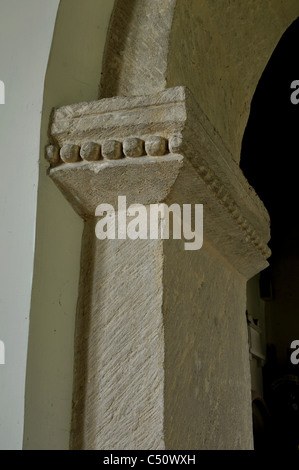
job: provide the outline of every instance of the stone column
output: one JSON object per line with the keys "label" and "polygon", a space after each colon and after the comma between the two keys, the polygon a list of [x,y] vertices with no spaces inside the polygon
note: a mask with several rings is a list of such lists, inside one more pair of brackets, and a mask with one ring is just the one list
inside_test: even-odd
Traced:
{"label": "stone column", "polygon": [[[181,86],[155,94],[141,97],[118,97],[64,107],[54,111],[51,126],[51,143],[47,148],[50,176],[85,222],[82,249],[81,276],[76,327],[73,414],[71,449],[246,449],[252,447],[251,401],[249,359],[246,317],[246,281],[267,266],[269,231],[269,219],[265,209],[189,91]],[[203,247],[198,250],[185,250],[185,239],[132,239],[127,238],[99,240],[95,233],[97,205],[107,203],[118,209],[118,196],[126,196],[127,206],[134,203],[146,205],[161,203],[172,204],[203,204],[204,218]]]}

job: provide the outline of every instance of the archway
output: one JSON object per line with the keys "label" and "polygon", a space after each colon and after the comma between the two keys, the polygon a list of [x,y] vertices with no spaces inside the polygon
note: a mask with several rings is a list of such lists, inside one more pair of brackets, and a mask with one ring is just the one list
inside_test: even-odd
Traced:
{"label": "archway", "polygon": [[239,163],[242,137],[248,118],[251,100],[259,79],[273,50],[283,33],[299,14],[298,1],[290,0],[287,5],[282,5],[281,0],[264,1],[230,2],[226,0],[200,2],[196,0],[163,0],[149,2],[142,0],[116,0],[107,38],[99,98],[123,95],[127,96],[134,95],[140,96],[158,92],[166,88],[178,86],[188,86],[204,112],[221,137],[233,158]]}
{"label": "archway", "polygon": [[[125,245],[116,250],[108,242],[102,254],[99,246],[85,258],[85,271],[91,278],[82,287],[77,338],[83,338],[84,346],[78,348],[72,447],[90,448],[132,446],[178,448],[251,448],[250,384],[245,309],[245,282],[266,265],[269,229],[267,215],[239,169],[239,148],[253,91],[273,45],[294,16],[295,2],[283,13],[279,0],[270,5],[260,1],[257,9],[227,1],[206,3],[174,1],[150,2],[128,0],[117,2],[106,47],[101,94],[106,100],[96,103],[74,105],[58,110],[52,123],[52,167],[50,174],[67,197],[87,220],[93,217],[95,199],[110,197],[112,203],[121,190],[138,189],[138,203],[204,201],[207,208],[206,224],[211,241],[197,257],[188,258],[182,251],[166,243],[154,253],[163,268],[157,277],[159,284],[152,289],[151,278],[139,284],[153,263],[151,251],[147,250],[147,258]],[[100,162],[96,163],[97,183],[89,185],[89,176],[93,170],[78,151],[91,139],[104,150],[110,145],[125,148],[130,137],[146,143],[151,138],[165,139],[171,155],[159,155],[172,160],[184,157],[175,179],[162,195],[153,183],[149,192],[139,175],[144,173],[142,160],[134,164],[142,165],[138,171],[124,159],[127,177],[120,179],[118,161],[112,162],[107,166],[108,183],[97,185],[104,172]],[[142,362],[149,356],[152,374],[160,379],[158,388],[152,380],[136,380],[135,368],[128,369],[132,352]],[[76,171],[58,160],[70,144],[76,152],[73,161],[90,172]],[[135,292],[119,294],[128,281],[134,289],[137,285],[145,300],[134,305]],[[163,332],[159,349],[142,340],[158,330]],[[126,274],[125,265],[131,268],[135,255],[145,262],[124,278],[114,272]],[[116,328],[126,343],[121,351],[115,334]],[[130,373],[116,375],[111,361]],[[148,319],[155,319],[156,324],[142,322],[145,302]],[[137,419],[150,412],[153,421]],[[129,412],[124,420],[119,409],[139,411]],[[106,370],[100,395],[98,381]],[[118,300],[115,313],[111,307],[111,298]],[[116,263],[97,262],[101,259],[114,259]],[[154,409],[145,392],[155,399]],[[142,156],[147,166],[151,153]],[[95,190],[85,205],[91,186]],[[138,394],[140,382],[148,384]],[[134,327],[127,332],[128,318]],[[79,115],[80,126],[72,125]],[[119,393],[120,387],[130,393]],[[111,189],[111,180],[117,183]]]}
{"label": "archway", "polygon": [[260,298],[264,300],[264,312],[257,313],[257,321],[263,322],[266,358],[262,376],[264,397],[271,413],[275,431],[272,437],[277,446],[288,449],[297,449],[299,441],[298,429],[299,417],[299,367],[291,362],[291,342],[299,338],[299,300],[297,290],[299,278],[299,255],[298,246],[299,226],[296,213],[298,199],[296,165],[298,147],[297,142],[299,107],[292,103],[291,98],[293,91],[291,84],[299,77],[299,67],[296,59],[296,44],[299,38],[299,18],[288,29],[279,42],[259,82],[252,102],[250,115],[243,140],[240,165],[245,175],[264,203],[271,217],[271,236],[270,247],[273,253],[269,259],[270,265],[260,276]]}
{"label": "archway", "polygon": [[[166,445],[173,446],[177,443],[185,446],[250,448],[251,444],[251,436],[249,427],[250,417],[250,404],[247,369],[248,363],[246,328],[243,313],[245,278],[236,272],[236,260],[241,271],[245,257],[250,258],[251,250],[259,256],[264,249],[254,229],[263,227],[260,234],[266,241],[268,230],[264,229],[265,221],[261,210],[263,223],[257,225],[254,210],[258,204],[256,200],[252,201],[251,209],[246,206],[246,197],[238,197],[237,191],[230,193],[233,177],[241,192],[247,185],[238,168],[240,139],[247,116],[248,106],[259,75],[277,38],[293,18],[297,5],[295,1],[290,2],[287,11],[281,10],[281,1],[273,1],[270,8],[268,2],[259,2],[256,10],[240,2],[230,6],[226,0],[216,3],[210,1],[201,6],[196,0],[190,1],[186,10],[186,2],[170,0],[145,2],[137,0],[121,0],[117,4],[106,47],[106,58],[103,69],[103,84],[107,78],[113,92],[102,89],[102,96],[113,97],[106,102],[116,124],[110,134],[122,128],[122,124],[127,116],[121,115],[124,109],[137,110],[140,117],[140,103],[136,100],[114,99],[118,95],[125,95],[143,97],[166,88],[185,86],[189,88],[202,108],[203,113],[198,113],[193,99],[183,90],[170,90],[158,97],[145,98],[143,109],[151,119],[144,119],[145,124],[155,123],[157,104],[162,105],[166,107],[170,104],[174,108],[173,116],[179,115],[177,108],[184,102],[188,111],[194,105],[199,122],[203,121],[204,132],[199,136],[203,139],[198,143],[198,133],[189,133],[185,140],[202,150],[202,143],[213,143],[211,153],[208,146],[201,153],[209,156],[209,163],[213,163],[215,171],[211,168],[198,164],[203,183],[203,188],[217,208],[218,219],[210,217],[211,227],[214,223],[218,227],[219,214],[224,215],[230,229],[226,244],[227,250],[233,253],[236,248],[230,237],[232,232],[248,250],[243,258],[244,250],[235,257],[228,254],[230,262],[224,263],[218,259],[219,243],[215,240],[218,251],[211,250],[205,255],[207,260],[213,260],[215,268],[211,269],[211,261],[194,262],[194,274],[188,283],[182,269],[181,277],[186,281],[181,285],[179,276],[175,280],[179,299],[187,299],[185,284],[191,292],[190,298],[192,302],[177,309],[177,323],[172,321],[168,331],[166,347],[170,359],[179,357],[179,361],[169,361],[165,376],[168,381],[168,400],[164,400],[163,391],[157,388],[159,394],[167,404],[168,408],[164,410],[168,421]],[[121,433],[126,445],[130,444],[126,439],[129,433],[126,421],[122,428],[117,421],[119,412],[113,413],[113,407],[119,398],[111,401],[111,386],[105,388],[107,401],[104,408],[116,418],[113,423],[108,415],[107,424],[111,422],[118,434],[110,426],[110,436],[119,443]],[[95,290],[98,294],[108,279],[109,289],[114,288],[116,293],[115,297],[125,306],[121,320],[124,327],[128,325],[128,316],[133,309],[129,302],[125,304],[120,296],[116,284],[109,281],[114,275],[113,269],[120,271],[119,265],[107,266],[107,276],[103,275],[103,282]],[[169,248],[170,260],[166,287],[167,299],[171,307],[169,311],[173,312],[180,305],[173,294],[174,290],[171,275],[177,271],[171,265],[172,259],[177,263],[178,255]],[[90,420],[85,427],[79,425],[88,440],[87,446],[103,446],[103,439],[98,432],[89,431]],[[144,419],[136,419],[134,425],[137,445],[141,445],[139,437],[145,435],[147,440],[145,445],[149,445],[148,435],[157,438],[157,427],[140,433],[138,426],[143,424]],[[144,289],[147,304],[156,305],[156,312],[160,322],[161,317],[160,302],[155,288],[150,294]],[[160,136],[164,131],[169,143],[175,141],[168,124],[171,113],[167,113],[167,120],[156,124]],[[182,316],[187,327],[183,340],[175,341]],[[124,37],[120,60],[120,69],[113,68],[117,62],[117,39]],[[171,411],[174,404],[182,411],[182,420],[173,424],[172,417],[177,415]],[[194,432],[190,432],[190,420],[186,418],[185,409],[191,418],[195,415],[201,416],[200,430],[198,426],[198,418],[193,422]],[[188,370],[188,377],[200,378],[200,386],[194,381],[189,388],[184,386],[188,380],[182,380]],[[99,128],[93,137],[104,141],[104,125]],[[123,409],[136,409],[136,401],[127,400],[124,405]],[[197,294],[201,299],[203,321],[199,320]],[[67,139],[79,144],[80,136],[68,133]],[[182,177],[178,182],[175,195],[182,195]],[[130,13],[124,23],[120,21],[122,11],[118,7]],[[88,104],[83,113],[96,110],[97,104]],[[247,221],[248,213],[253,212],[253,229]],[[89,394],[93,394],[93,387],[98,390],[95,380],[88,387]],[[140,337],[149,336],[144,334],[144,326],[140,319]],[[130,122],[126,132],[122,131],[122,137],[130,137]],[[214,302],[213,285],[217,291],[219,304]],[[133,287],[135,278],[143,279],[135,273],[129,279]],[[189,264],[185,261],[179,265],[184,268],[188,265],[188,272],[191,276]],[[159,429],[159,438],[164,439],[164,429]],[[105,438],[109,435],[107,426],[102,432]],[[191,354],[185,354],[186,345],[192,349]],[[161,410],[157,407],[157,415],[161,424]],[[252,60],[258,56],[258,63],[252,66]],[[92,416],[98,416],[98,411],[92,408]],[[164,73],[157,73],[151,83],[152,71]],[[259,264],[253,267],[255,273],[261,268]],[[63,147],[64,143],[56,138],[55,142]],[[189,185],[185,185],[187,196],[190,194]],[[176,436],[169,435],[174,429],[178,430]],[[185,367],[186,361],[190,359],[190,369]],[[213,338],[214,343],[203,341],[207,338]],[[239,431],[236,431],[235,417],[237,417]],[[97,361],[98,370],[103,370],[103,366]],[[265,34],[265,17],[269,26]],[[76,113],[79,108],[75,106],[69,106]],[[144,186],[140,188],[139,194],[146,192]],[[126,397],[136,397],[136,393],[129,393]],[[119,380],[114,389],[116,393],[120,385]],[[113,321],[107,322],[108,329],[113,325]],[[125,266],[128,258],[124,256],[122,260]],[[223,296],[219,296],[219,286],[223,291]],[[209,125],[204,117],[204,112],[210,121]],[[223,339],[219,348],[219,340],[221,334]],[[200,273],[200,266],[204,266],[204,272]],[[108,360],[104,367],[109,368],[110,364]],[[172,387],[174,382],[182,387]],[[163,376],[164,371],[162,366],[159,370]],[[218,175],[222,176],[224,181],[219,181]],[[195,414],[194,403],[199,411]],[[239,20],[246,17],[245,24]],[[119,32],[125,28],[123,37]],[[165,15],[164,6],[170,15]],[[140,398],[141,408],[143,397],[141,393]],[[102,333],[95,328],[96,335]],[[163,363],[157,355],[159,365]],[[151,127],[146,133],[154,132]],[[190,322],[185,321],[188,313]],[[239,213],[238,204],[243,208]],[[211,430],[212,420],[215,431]],[[103,264],[99,264],[99,274]],[[156,61],[158,55],[162,62]],[[158,354],[161,350],[153,348]],[[166,35],[163,29],[166,23]],[[218,268],[222,264],[223,272]],[[97,380],[98,374],[92,374]],[[185,425],[182,433],[182,421]],[[128,383],[133,383],[129,376]],[[209,401],[210,407],[204,406]],[[173,126],[178,129],[176,121]],[[223,410],[219,416],[218,409]],[[107,445],[112,446],[111,439]],[[220,136],[216,136],[215,128]],[[230,289],[230,297],[226,295]],[[111,312],[110,306],[108,310],[109,316]],[[111,344],[107,335],[107,343]],[[181,341],[182,347],[177,348]],[[162,276],[157,276],[160,282]],[[150,284],[145,282],[146,288]],[[92,315],[97,319],[99,315]],[[195,320],[197,329],[195,334]],[[205,394],[205,401],[201,398]],[[208,428],[203,425],[204,420]],[[243,59],[246,51],[246,60]],[[115,134],[115,138],[121,137]],[[180,368],[176,367],[179,362]],[[81,184],[76,186],[82,188]],[[136,317],[142,319],[141,315]]]}

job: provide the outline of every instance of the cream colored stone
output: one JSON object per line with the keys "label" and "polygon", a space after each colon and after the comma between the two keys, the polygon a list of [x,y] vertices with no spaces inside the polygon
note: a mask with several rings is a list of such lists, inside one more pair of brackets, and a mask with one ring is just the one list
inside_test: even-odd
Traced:
{"label": "cream colored stone", "polygon": [[51,169],[51,177],[72,205],[78,214],[84,219],[94,217],[96,207],[103,201],[117,207],[118,195],[126,195],[128,204],[139,202],[143,204],[155,203],[165,198],[175,180],[182,165],[182,155],[172,155],[159,158],[159,162],[156,164],[157,157],[143,158],[138,161],[134,159],[126,159],[91,162],[81,162],[65,165]]}
{"label": "cream colored stone", "polygon": [[66,163],[72,163],[76,162],[80,160],[80,156],[79,153],[80,147],[77,145],[69,143],[65,143],[67,144],[64,144],[60,151],[60,156],[62,160]]}
{"label": "cream colored stone", "polygon": [[171,30],[176,0],[153,0],[149,1],[139,0],[121,0],[116,2],[110,25],[109,38],[107,42],[103,67],[103,72],[100,89],[100,98],[121,95],[145,95],[157,93],[166,87],[167,71],[168,38]]}
{"label": "cream colored stone", "polygon": [[[61,147],[72,138],[77,145],[96,136],[104,148],[107,144],[107,140],[121,144],[120,139],[124,140],[133,134],[146,141],[153,135],[152,130],[160,128],[160,137],[170,141],[180,135],[180,146],[182,153],[190,162],[199,177],[197,185],[190,180],[182,190],[187,203],[192,193],[195,200],[214,200],[209,209],[215,216],[215,228],[211,228],[211,234],[217,229],[221,212],[221,221],[228,212],[230,224],[224,224],[227,236],[223,238],[223,247],[232,263],[247,265],[251,257],[253,273],[256,269],[255,262],[262,266],[264,257],[268,257],[270,253],[265,242],[270,239],[269,224],[269,217],[263,205],[247,182],[243,174],[228,152],[221,139],[206,117],[190,92],[183,87],[176,87],[157,94],[140,97],[118,97],[110,100],[104,99],[97,102],[78,104],[61,108],[54,113],[51,131],[54,138]],[[79,213],[84,216],[93,214],[98,203],[103,199],[108,203],[116,204],[116,187],[118,194],[127,194],[130,201],[146,204],[159,201],[162,194],[167,195],[170,189],[169,183],[175,180],[177,173],[173,171],[173,163],[176,169],[181,165],[174,154],[159,157],[143,157],[139,163],[123,158],[111,163],[111,167],[101,162],[90,163],[80,162],[74,166],[58,167],[50,173],[62,190],[66,192]],[[258,262],[251,247],[259,246],[262,259]],[[239,234],[239,228],[244,235],[245,245]],[[204,182],[203,190],[198,188],[202,178]],[[234,259],[233,252],[244,254]],[[159,170],[154,172],[155,161]],[[137,183],[143,181],[144,189]],[[96,184],[94,178],[98,178],[100,184]]]}
{"label": "cream colored stone", "polygon": [[149,136],[146,140],[145,144],[145,148],[146,152],[149,156],[164,156],[167,151],[167,142],[165,138],[160,136]]}
{"label": "cream colored stone", "polygon": [[202,250],[194,252],[184,252],[181,240],[168,241],[164,245],[165,260],[163,276],[163,304],[165,347],[164,437],[166,449],[192,449],[215,450],[248,449],[252,448],[251,424],[251,405],[249,359],[247,343],[247,330],[245,310],[246,294],[246,283],[219,255],[210,245],[206,238]]}
{"label": "cream colored stone", "polygon": [[[64,164],[50,169],[50,176],[86,223],[83,240],[82,265],[76,334],[76,354],[72,448],[91,449],[252,449],[252,431],[249,362],[246,320],[246,281],[266,267],[270,251],[267,245],[270,236],[268,215],[263,205],[247,182],[238,165],[242,138],[252,97],[259,78],[274,48],[285,29],[299,14],[298,1],[262,0],[245,2],[182,0],[117,0],[114,10],[107,41],[100,92],[101,100],[91,103],[80,103],[55,110],[50,133],[61,149],[69,141],[82,148],[85,143],[95,140],[102,146],[105,160]],[[105,202],[115,206],[119,194],[127,195],[128,203],[150,204],[159,202],[185,204],[204,203],[204,241],[202,249],[196,252],[185,252],[182,241],[107,240],[100,242],[94,236],[94,213],[98,203]],[[146,155],[141,155],[136,141],[145,142]]]}
{"label": "cream colored stone", "polygon": [[299,4],[297,0],[253,0],[233,2],[226,0],[206,0],[202,3],[198,0],[134,0],[118,0],[115,6],[103,66],[103,72],[100,90],[100,98],[121,95],[144,95],[158,92],[168,87],[185,86],[189,88],[219,134],[235,160],[239,162],[242,139],[249,115],[251,101],[261,75],[279,40],[287,28],[299,15]]}
{"label": "cream colored stone", "polygon": [[48,162],[52,165],[55,165],[59,163],[60,161],[59,149],[56,146],[52,145],[47,145],[45,151],[45,157]]}
{"label": "cream colored stone", "polygon": [[[252,447],[249,359],[246,319],[246,280],[267,266],[269,231],[269,217],[263,205],[249,186],[240,170],[190,92],[181,86],[143,97],[119,97],[65,107],[55,111],[51,128],[52,137],[62,148],[70,138],[78,147],[96,139],[103,148],[115,155],[115,141],[127,149],[139,147],[132,137],[146,143],[152,142],[151,154],[163,153],[160,157],[146,155],[136,159],[124,155],[121,159],[65,164],[50,169],[50,175],[78,213],[86,220],[82,254],[82,265],[77,320],[73,419],[71,449],[248,449]],[[104,202],[116,208],[119,194],[127,196],[127,204],[136,203],[147,205],[153,203],[204,204],[204,242],[201,250],[187,253],[182,240],[97,240],[94,231],[95,223],[94,216],[97,205]]]}
{"label": "cream colored stone", "polygon": [[101,156],[100,151],[100,145],[94,142],[85,142],[82,146],[80,150],[80,155],[83,160],[90,161],[95,161],[99,160]]}
{"label": "cream colored stone", "polygon": [[144,155],[145,153],[144,145],[144,141],[141,139],[134,137],[133,137],[126,139],[123,143],[123,151],[126,157],[140,157]]}
{"label": "cream colored stone", "polygon": [[102,145],[102,153],[103,157],[109,160],[116,160],[121,158],[122,156],[122,147],[121,142],[114,140],[106,140]]}
{"label": "cream colored stone", "polygon": [[181,153],[183,150],[183,135],[181,134],[175,134],[170,137],[168,142],[169,150],[172,153]]}
{"label": "cream colored stone", "polygon": [[83,240],[82,255],[83,259],[79,295],[79,301],[77,319],[74,394],[74,401],[71,449],[115,450],[164,449],[164,367],[164,338],[162,305],[163,295],[162,277],[163,269],[162,242],[158,240],[108,240],[100,241],[95,238],[94,220],[86,224]]}

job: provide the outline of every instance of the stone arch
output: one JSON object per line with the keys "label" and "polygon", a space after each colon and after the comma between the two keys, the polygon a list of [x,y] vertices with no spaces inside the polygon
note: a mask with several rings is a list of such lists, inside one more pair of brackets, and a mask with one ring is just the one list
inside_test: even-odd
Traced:
{"label": "stone arch", "polygon": [[243,137],[255,91],[263,71],[284,32],[297,17],[299,13],[298,2],[292,1],[286,6],[279,0],[268,2],[226,2],[228,0],[199,2],[195,0],[188,1],[176,0],[157,2],[118,0],[115,5],[107,40],[100,93],[100,97],[109,97],[119,95],[143,95],[158,92],[170,87],[183,85],[189,88],[205,114],[219,134],[234,160],[239,164]]}
{"label": "stone arch", "polygon": [[176,0],[145,1],[141,0],[116,0],[107,37],[103,66],[102,78],[100,86],[100,98],[122,95],[141,95],[159,92],[167,87],[167,60],[169,40],[176,3]]}
{"label": "stone arch", "polygon": [[158,92],[168,87],[186,86],[191,90],[202,109],[218,132],[235,160],[239,162],[242,138],[249,115],[250,104],[259,79],[275,47],[283,33],[299,14],[299,6],[295,0],[286,3],[280,0],[269,1],[229,2],[225,0],[200,2],[196,0],[165,0],[161,1],[127,0],[117,0],[111,22],[106,47],[100,91],[100,97],[107,97],[119,95],[141,95]]}
{"label": "stone arch", "polygon": [[[269,231],[267,212],[247,183],[239,167],[239,151],[250,100],[257,81],[259,67],[271,53],[283,22],[288,23],[297,8],[293,2],[284,11],[282,2],[252,2],[247,5],[222,1],[215,6],[210,0],[203,5],[193,1],[157,1],[125,0],[116,2],[107,41],[99,101],[65,106],[54,111],[50,128],[51,144],[48,148],[49,174],[85,222],[84,242],[88,253],[83,252],[76,332],[77,340],[71,448],[182,448],[252,448],[252,438],[250,426],[251,408],[247,326],[245,317],[246,281],[267,266]],[[88,243],[93,231],[95,207],[99,200],[114,203],[120,191],[127,193],[133,201],[147,205],[153,202],[197,203],[201,198],[206,205],[205,227],[208,240],[201,252],[188,257],[180,247],[167,242],[153,244],[152,251],[141,244],[138,249],[124,242],[116,248],[108,241],[104,245]],[[133,161],[126,152],[132,141],[140,143],[140,153]],[[145,150],[152,140],[164,143],[159,155]],[[86,155],[82,149],[97,145],[97,155]],[[68,149],[74,149],[70,161],[62,157]],[[142,301],[134,302],[136,292],[143,294]],[[143,365],[147,360],[150,366],[143,375]],[[247,45],[256,35],[255,48]],[[256,55],[259,59],[255,67],[251,64]],[[264,39],[264,25],[270,30]],[[130,296],[124,286],[133,287]],[[245,65],[243,59],[245,49],[247,53]]]}

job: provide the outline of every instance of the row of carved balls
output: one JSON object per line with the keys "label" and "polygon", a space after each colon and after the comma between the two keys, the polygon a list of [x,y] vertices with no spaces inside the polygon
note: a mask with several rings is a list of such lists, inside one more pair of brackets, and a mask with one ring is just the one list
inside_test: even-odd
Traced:
{"label": "row of carved balls", "polygon": [[74,163],[82,160],[89,161],[97,161],[102,159],[113,160],[117,160],[127,156],[132,158],[146,156],[162,156],[166,154],[170,151],[174,153],[178,150],[178,145],[181,141],[180,136],[172,136],[170,140],[160,136],[148,136],[145,140],[135,137],[128,138],[121,142],[117,140],[108,140],[100,144],[93,142],[84,142],[81,147],[79,145],[68,143],[64,145],[59,149],[54,145],[50,145],[46,147],[46,158],[52,166],[61,163]]}
{"label": "row of carved balls", "polygon": [[[100,144],[91,141],[83,143],[81,147],[75,144],[68,143],[64,145],[59,149],[54,145],[50,145],[46,147],[46,158],[52,166],[62,163],[73,163],[83,160],[87,161],[110,160],[117,160],[127,156],[132,158],[146,156],[159,157],[169,153],[181,153],[183,140],[181,134],[174,134],[169,139],[159,136],[149,136],[145,140],[135,137],[130,137],[121,142],[117,140],[108,140]],[[269,252],[268,247],[263,244],[253,229],[249,226],[247,221],[242,215],[215,174],[206,165],[202,164],[197,167],[199,173],[205,182],[213,191],[230,213],[236,221],[248,235],[255,245],[264,253],[269,257]]]}

